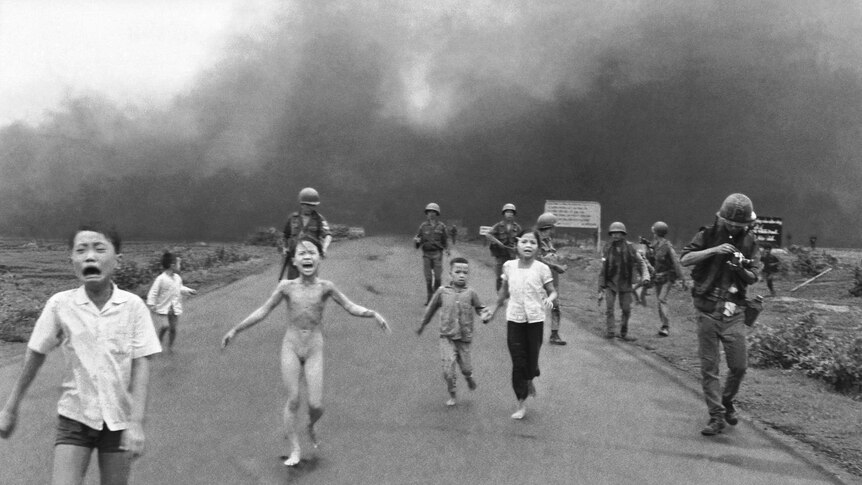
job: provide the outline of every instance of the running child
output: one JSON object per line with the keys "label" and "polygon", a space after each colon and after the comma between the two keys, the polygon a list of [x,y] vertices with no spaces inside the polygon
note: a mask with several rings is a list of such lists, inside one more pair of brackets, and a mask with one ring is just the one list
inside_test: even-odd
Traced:
{"label": "running child", "polygon": [[553,277],[549,267],[536,259],[540,237],[536,229],[525,233],[517,241],[518,259],[504,262],[502,278],[503,282],[496,302],[486,313],[484,320],[492,319],[501,304],[509,300],[506,308],[507,330],[507,343],[512,361],[512,384],[518,404],[516,412],[511,415],[512,419],[524,419],[526,412],[525,402],[527,397],[536,395],[533,379],[541,374],[538,363],[540,349],[542,344],[545,313],[552,308],[558,296],[553,284]]}
{"label": "running child", "polygon": [[299,408],[300,382],[303,375],[306,383],[309,414],[308,434],[314,446],[319,445],[313,427],[323,414],[322,400],[323,380],[323,350],[322,315],[327,300],[332,299],[352,315],[375,319],[383,330],[391,332],[387,321],[378,313],[351,302],[332,282],[318,278],[321,250],[319,242],[309,237],[303,237],[298,241],[292,262],[301,274],[297,279],[279,281],[274,291],[265,303],[224,335],[221,348],[226,347],[238,333],[264,320],[283,300],[286,304],[288,312],[286,324],[286,332],[282,343],[281,366],[283,379],[289,397],[284,409],[285,435],[292,449],[284,465],[293,467],[300,462],[301,452],[296,425],[296,414]]}
{"label": "running child", "polygon": [[74,272],[83,286],[54,294],[47,302],[30,337],[22,370],[4,408],[0,412],[0,437],[9,438],[16,427],[18,410],[26,392],[46,359],[46,353],[60,346],[65,357],[62,392],[57,408],[58,418],[54,450],[52,483],[83,483],[93,450],[97,449],[101,484],[128,484],[132,459],[142,455],[145,439],[143,429],[151,355],[162,351],[147,307],[137,295],[118,289],[111,279],[120,259],[121,241],[116,232],[92,226],[81,226],[70,239],[71,259]]}
{"label": "running child", "polygon": [[446,404],[453,407],[456,403],[456,364],[459,366],[470,390],[475,390],[477,385],[473,377],[473,370],[471,358],[471,344],[473,332],[473,311],[482,316],[486,311],[475,291],[467,285],[469,273],[469,263],[464,257],[455,257],[450,262],[450,273],[451,283],[436,290],[427,306],[416,334],[421,334],[436,312],[440,308],[440,333],[439,346],[443,369],[443,375],[450,397]]}
{"label": "running child", "polygon": [[195,295],[197,291],[183,285],[181,276],[177,272],[177,256],[167,251],[162,255],[161,264],[163,271],[156,279],[149,290],[146,302],[153,314],[153,320],[157,329],[159,341],[161,342],[165,334],[168,333],[168,342],[167,351],[171,353],[177,331],[178,317],[183,313],[182,300],[184,295]]}

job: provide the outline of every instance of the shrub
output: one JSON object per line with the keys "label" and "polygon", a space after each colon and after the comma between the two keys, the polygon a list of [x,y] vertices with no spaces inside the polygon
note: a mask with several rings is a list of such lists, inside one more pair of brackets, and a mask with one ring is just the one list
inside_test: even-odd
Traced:
{"label": "shrub", "polygon": [[153,265],[145,266],[138,265],[135,261],[128,260],[123,262],[115,271],[113,276],[113,280],[120,289],[131,291],[141,286],[147,285],[153,281],[155,273],[152,270]]}
{"label": "shrub", "polygon": [[812,314],[807,314],[800,320],[795,322],[789,321],[782,325],[768,324],[758,326],[749,336],[749,356],[753,365],[763,367],[776,367],[799,370],[811,377],[820,379],[832,385],[834,389],[844,392],[855,392],[862,391],[862,339],[851,335],[835,336],[830,335]]}

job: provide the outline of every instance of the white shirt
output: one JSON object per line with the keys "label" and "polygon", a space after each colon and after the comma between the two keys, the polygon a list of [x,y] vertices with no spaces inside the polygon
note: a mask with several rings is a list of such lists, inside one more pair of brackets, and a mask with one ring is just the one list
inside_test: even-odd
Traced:
{"label": "white shirt", "polygon": [[526,323],[544,322],[545,316],[545,309],[541,301],[548,296],[543,286],[553,281],[553,277],[550,269],[546,264],[534,260],[529,267],[523,268],[519,267],[519,259],[506,261],[503,266],[502,277],[508,282],[509,298],[506,313],[506,319],[513,322]]}
{"label": "white shirt", "polygon": [[119,289],[114,285],[112,296],[100,311],[89,298],[83,286],[55,294],[48,300],[36,324],[28,344],[31,350],[45,354],[60,345],[66,361],[62,385],[63,392],[58,403],[58,414],[82,423],[99,431],[105,422],[110,430],[120,430],[128,428],[131,410],[130,384],[132,360],[161,352],[161,346],[155,332],[150,313],[142,300],[136,295]]}
{"label": "white shirt", "polygon": [[162,315],[167,315],[172,308],[175,315],[182,315],[182,295],[187,295],[191,293],[192,289],[183,286],[182,279],[178,274],[174,273],[172,277],[163,272],[154,281],[148,293],[146,302],[149,307],[154,309],[155,312]]}

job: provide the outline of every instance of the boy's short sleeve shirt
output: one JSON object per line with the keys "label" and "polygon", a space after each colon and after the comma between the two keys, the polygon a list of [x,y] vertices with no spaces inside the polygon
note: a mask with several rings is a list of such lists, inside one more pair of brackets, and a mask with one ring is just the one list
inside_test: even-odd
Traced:
{"label": "boy's short sleeve shirt", "polygon": [[511,260],[504,263],[502,277],[508,282],[509,298],[506,313],[506,317],[508,321],[523,323],[532,323],[545,321],[545,310],[542,301],[547,295],[543,285],[553,282],[553,276],[549,267],[540,261],[535,261],[527,268],[519,268],[519,260]]}
{"label": "boy's short sleeve shirt", "polygon": [[121,290],[114,286],[113,295],[100,311],[92,302],[83,287],[58,293],[50,298],[37,321],[28,344],[31,350],[44,354],[59,346],[62,350],[66,361],[62,386],[63,392],[58,404],[58,414],[80,422],[91,428],[101,430],[104,422],[110,430],[121,430],[128,427],[131,410],[131,396],[129,390],[131,376],[132,360],[160,352],[161,348],[147,307],[137,295]]}
{"label": "boy's short sleeve shirt", "polygon": [[439,299],[439,303],[433,300],[428,304],[435,305],[439,304],[440,318],[440,336],[454,340],[459,340],[467,343],[471,342],[474,330],[474,309],[483,307],[478,295],[472,288],[467,287],[459,291],[451,286],[443,286],[435,293],[434,298]]}

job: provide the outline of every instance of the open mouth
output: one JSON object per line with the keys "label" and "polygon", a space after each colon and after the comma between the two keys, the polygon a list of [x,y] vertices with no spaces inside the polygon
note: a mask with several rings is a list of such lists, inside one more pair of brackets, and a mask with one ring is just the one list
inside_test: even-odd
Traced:
{"label": "open mouth", "polygon": [[306,269],[312,269],[314,266],[313,262],[302,262],[300,265],[301,268]]}
{"label": "open mouth", "polygon": [[84,277],[91,276],[97,276],[101,275],[101,271],[96,267],[87,267],[83,269],[82,273]]}

